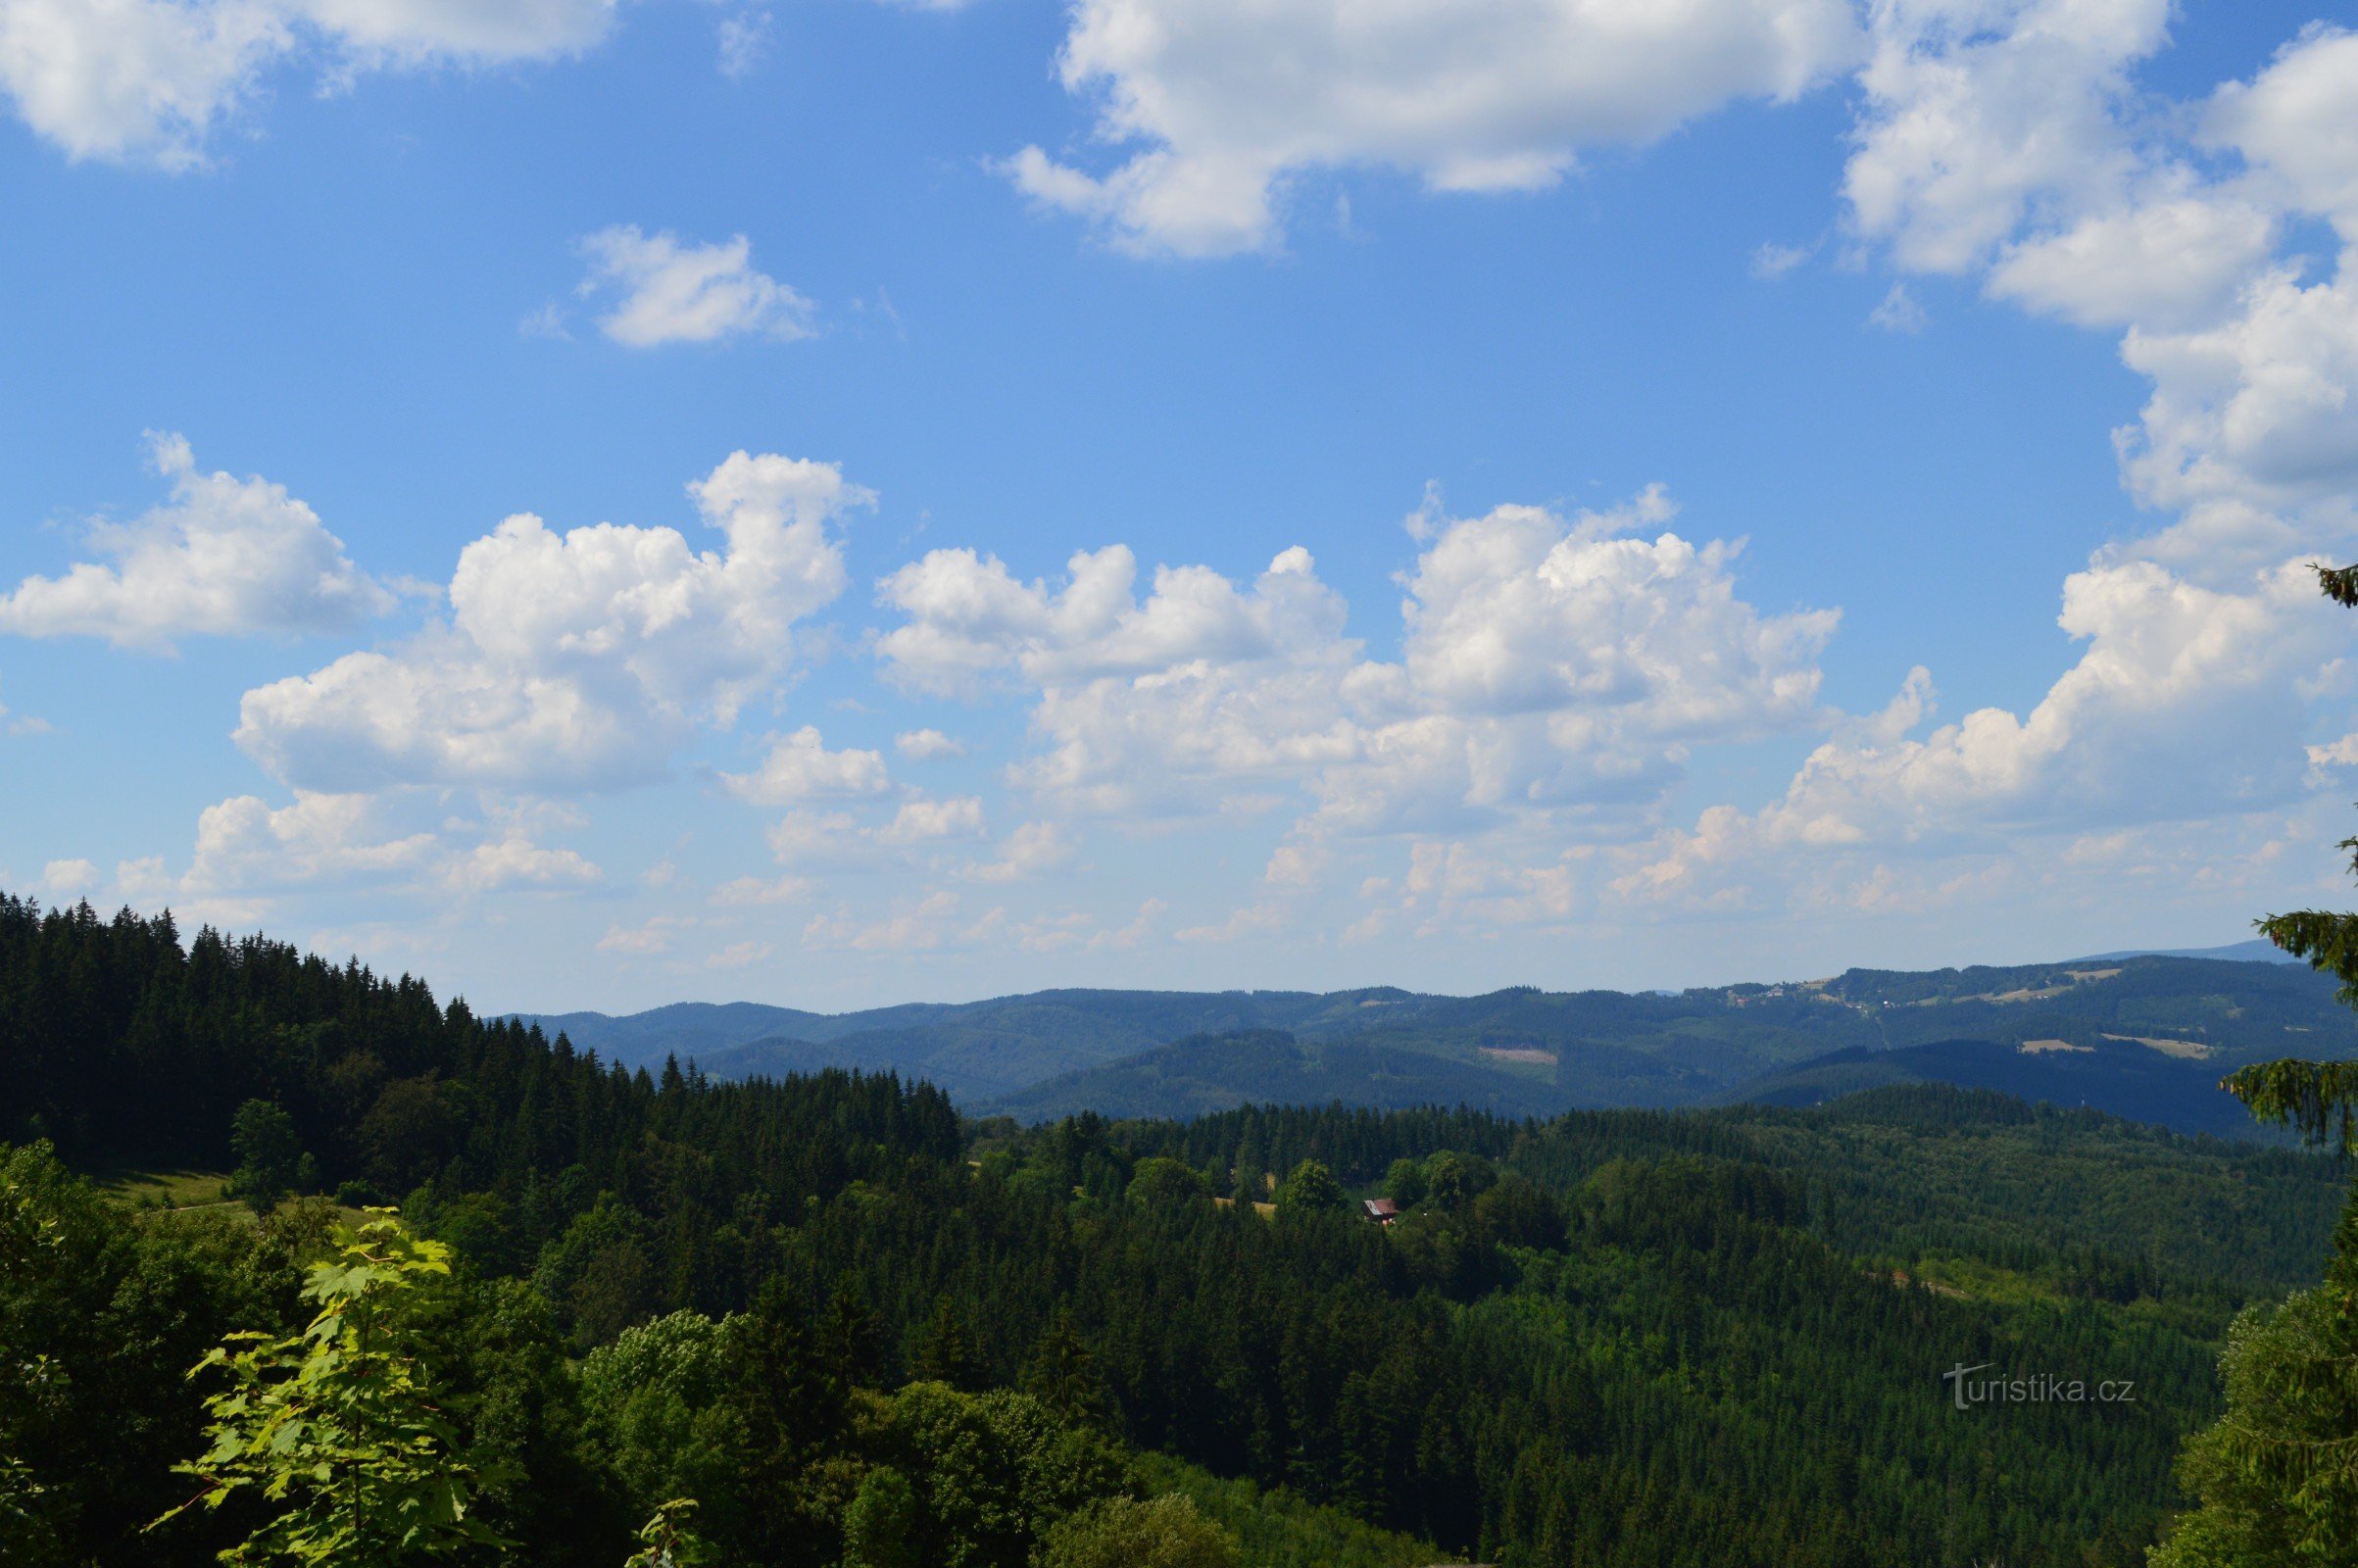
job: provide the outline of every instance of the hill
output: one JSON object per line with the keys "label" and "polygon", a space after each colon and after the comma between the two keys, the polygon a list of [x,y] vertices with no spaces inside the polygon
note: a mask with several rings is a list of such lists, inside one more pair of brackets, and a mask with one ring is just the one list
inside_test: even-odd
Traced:
{"label": "hill", "polygon": [[1392,1106],[1427,1101],[1535,1115],[1571,1108],[1703,1105],[1746,1098],[1808,1104],[1852,1088],[1894,1082],[1942,1081],[2108,1109],[2188,1130],[2246,1136],[2249,1124],[2214,1086],[2235,1065],[2286,1054],[2340,1057],[2358,1051],[2358,1024],[2333,1001],[2334,983],[2303,967],[2224,957],[2147,955],[2036,965],[1911,971],[1851,970],[1828,980],[1699,989],[1675,994],[1510,989],[1470,998],[1377,988],[1335,993],[1056,991],[960,1004],[914,1004],[829,1016],[757,1004],[683,1004],[619,1018],[587,1012],[519,1019],[626,1066],[659,1066],[670,1055],[729,1080],[841,1067],[929,1080],[971,1106],[1043,1119],[1086,1107],[1109,1115],[1187,1114],[1254,1101]]}

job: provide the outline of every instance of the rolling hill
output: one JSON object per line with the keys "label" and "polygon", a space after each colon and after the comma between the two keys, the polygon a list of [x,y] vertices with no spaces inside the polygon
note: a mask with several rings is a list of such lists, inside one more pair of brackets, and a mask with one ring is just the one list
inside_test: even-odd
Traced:
{"label": "rolling hill", "polygon": [[1880,1083],[1942,1082],[2100,1108],[2191,1131],[2243,1132],[2241,1110],[2215,1087],[2226,1070],[2280,1055],[2341,1056],[2358,1054],[2358,1018],[2334,1002],[2334,983],[2300,966],[2235,957],[2143,955],[2037,965],[1912,971],[1851,970],[1827,980],[1650,993],[1550,993],[1524,986],[1476,997],[1432,996],[1384,987],[1336,993],[1054,991],[962,1004],[918,1004],[834,1015],[751,1004],[684,1004],[623,1017],[584,1012],[524,1018],[626,1066],[657,1066],[672,1055],[713,1077],[739,1079],[838,1066],[893,1071],[937,1083],[970,1110],[1041,1119],[1087,1107],[1109,1115],[1189,1114],[1247,1102],[1465,1103],[1518,1115],[1582,1107],[1665,1107],[1749,1101],[1801,1105]]}

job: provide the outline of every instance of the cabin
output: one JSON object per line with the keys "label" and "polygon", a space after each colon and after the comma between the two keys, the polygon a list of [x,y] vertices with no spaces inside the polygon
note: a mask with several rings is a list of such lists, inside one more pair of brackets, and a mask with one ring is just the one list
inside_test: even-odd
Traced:
{"label": "cabin", "polygon": [[1389,1226],[1401,1212],[1397,1202],[1389,1198],[1363,1200],[1362,1205],[1366,1218],[1380,1225]]}

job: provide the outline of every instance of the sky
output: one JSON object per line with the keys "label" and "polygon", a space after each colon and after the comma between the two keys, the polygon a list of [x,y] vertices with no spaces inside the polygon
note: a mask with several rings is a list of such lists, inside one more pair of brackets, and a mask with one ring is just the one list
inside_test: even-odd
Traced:
{"label": "sky", "polygon": [[826,1010],[1050,988],[1659,988],[2238,941],[2262,912],[2342,900],[2358,768],[2358,618],[2322,601],[2306,564],[2358,557],[2358,35],[2316,0],[1459,0],[1446,7],[1278,0],[0,0],[0,890],[270,934],[506,1010],[750,999]]}

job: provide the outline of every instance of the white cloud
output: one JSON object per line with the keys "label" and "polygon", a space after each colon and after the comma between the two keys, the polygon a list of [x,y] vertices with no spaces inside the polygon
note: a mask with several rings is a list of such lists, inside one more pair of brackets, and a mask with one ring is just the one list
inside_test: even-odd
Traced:
{"label": "white cloud", "polygon": [[1135,595],[1136,561],[1122,546],[1076,555],[1062,586],[1017,582],[997,560],[940,550],[884,580],[881,598],[909,617],[877,644],[893,678],[922,689],[979,694],[995,682],[1036,693],[1031,723],[1046,745],[1011,775],[1045,801],[1133,820],[1269,808],[1298,786],[1317,798],[1324,826],[1379,831],[1422,820],[1575,806],[1645,806],[1682,773],[1687,746],[1700,741],[1747,738],[1817,722],[1815,654],[1835,625],[1828,612],[1764,617],[1734,596],[1731,547],[1622,536],[1670,514],[1657,491],[1619,513],[1565,520],[1538,509],[1511,507],[1437,528],[1409,578],[1403,662],[1369,662],[1344,631],[1345,608],[1301,549],[1285,551],[1247,588],[1203,567],[1159,568],[1144,601]]}
{"label": "white cloud", "polygon": [[2274,248],[2277,216],[2247,199],[2197,189],[2184,170],[2170,170],[2135,197],[2081,219],[2069,227],[2010,244],[1989,276],[1990,293],[2088,326],[2168,325],[2210,318],[2225,307]]}
{"label": "white cloud", "polygon": [[874,796],[891,787],[882,754],[872,750],[826,751],[819,730],[808,725],[773,742],[759,770],[750,774],[721,774],[722,785],[736,798],[757,805],[781,806],[827,798]]}
{"label": "white cloud", "polygon": [[967,750],[964,744],[937,729],[924,728],[898,734],[895,741],[896,749],[903,758],[912,760],[926,760],[963,757]]}
{"label": "white cloud", "polygon": [[2358,33],[2320,24],[2303,32],[2249,83],[2226,83],[2215,97],[2205,131],[2211,140],[2236,148],[2257,168],[2284,184],[2286,204],[2332,219],[2345,242],[2358,242]]}
{"label": "white cloud", "polygon": [[772,17],[767,10],[748,10],[722,18],[717,28],[718,67],[721,76],[738,82],[753,74],[767,56],[771,40]]}
{"label": "white cloud", "polygon": [[1477,0],[1450,7],[1270,4],[1260,0],[1080,0],[1058,63],[1066,89],[1096,99],[1100,138],[1139,148],[1111,172],[1094,176],[1026,147],[1005,166],[1017,187],[1039,204],[1091,217],[1125,248],[1208,256],[1266,247],[1278,239],[1282,187],[1314,170],[1369,165],[1410,172],[1440,191],[1532,190],[1557,181],[1586,147],[1649,141],[1732,100],[1791,99],[1855,58],[1858,30],[1846,0]]}
{"label": "white cloud", "polygon": [[193,864],[182,885],[190,891],[214,893],[279,889],[330,881],[340,883],[415,873],[436,856],[440,843],[433,832],[404,831],[384,821],[385,809],[372,797],[298,792],[292,805],[274,808],[255,796],[236,796],[205,809],[199,820]]}
{"label": "white cloud", "polygon": [[1814,247],[1806,248],[1764,242],[1752,252],[1749,268],[1752,276],[1767,280],[1782,278],[1808,261],[1814,253]]}
{"label": "white cloud", "polygon": [[2335,279],[2304,285],[2290,270],[2272,270],[2250,285],[2235,313],[2213,324],[2174,333],[2133,327],[2124,342],[2123,359],[2155,384],[2137,431],[2123,437],[2129,477],[2142,499],[2167,507],[2237,500],[2268,508],[2330,502],[2345,506],[2358,468],[2358,297],[2347,280],[2348,258]]}
{"label": "white cloud", "polygon": [[879,843],[900,846],[979,835],[984,830],[984,814],[981,801],[973,796],[938,800],[919,798],[903,803],[892,821],[875,834]]}
{"label": "white cloud", "polygon": [[818,869],[866,870],[909,862],[919,851],[953,841],[978,838],[985,830],[985,812],[979,797],[939,798],[911,791],[887,817],[865,820],[848,810],[789,809],[765,831],[765,840],[779,864],[800,871]]}
{"label": "white cloud", "polygon": [[668,953],[671,949],[675,930],[682,923],[677,917],[658,915],[638,926],[611,925],[594,946],[596,952],[636,956],[651,956]]}
{"label": "white cloud", "polygon": [[1615,890],[1637,901],[1687,903],[1738,899],[1746,880],[1791,884],[1802,895],[1828,898],[1824,877],[1864,855],[1872,862],[1842,897],[1888,897],[1896,877],[1920,880],[1930,872],[1892,869],[1882,856],[1951,864],[1971,854],[2019,860],[2041,836],[2137,833],[2147,824],[2225,822],[2298,806],[2310,788],[2306,767],[2331,759],[2298,745],[2310,695],[2332,684],[2351,636],[2340,612],[2318,598],[2313,577],[2296,564],[2267,570],[2233,592],[2192,583],[2151,561],[2102,562],[2067,579],[2059,624],[2087,649],[2027,716],[1984,708],[1916,741],[1904,733],[1929,712],[1929,681],[1917,670],[1887,713],[1824,744],[1807,759],[1783,796],[1754,814],[1720,806],[1704,810],[1692,830],[1667,831],[1621,869]]}
{"label": "white cloud", "polygon": [[335,82],[365,70],[484,64],[574,54],[602,40],[611,24],[615,0],[0,0],[0,83],[26,123],[73,158],[153,163],[172,170],[203,164],[210,134],[256,95],[271,67],[308,59]]}
{"label": "white cloud", "polygon": [[698,551],[674,528],[597,524],[559,535],[530,514],[512,517],[462,552],[448,591],[451,619],[388,653],[352,653],[319,670],[247,692],[235,740],[278,778],[301,789],[352,793],[405,783],[485,785],[535,793],[614,788],[663,776],[672,751],[699,723],[731,724],[743,703],[774,688],[791,662],[795,623],[835,599],[845,580],[840,549],[827,524],[842,510],[873,499],[830,465],[738,452],[689,489],[708,523],[726,536],[725,551]]}
{"label": "white cloud", "polygon": [[785,814],[765,832],[765,839],[779,863],[790,865],[836,864],[866,860],[871,858],[871,844],[853,816],[844,812],[816,812],[796,810]]}
{"label": "white cloud", "polygon": [[800,901],[816,891],[817,884],[810,879],[792,875],[787,875],[767,881],[749,876],[735,879],[714,890],[712,902],[724,906],[765,906]]}
{"label": "white cloud", "polygon": [[2129,69],[2165,43],[2170,0],[1897,0],[1872,8],[1872,54],[1858,77],[1867,105],[1843,181],[1854,223],[1867,237],[1888,242],[1900,265],[1914,270],[1956,272],[1984,262],[2029,219],[2059,201],[2082,210],[2104,204],[2139,168],[2116,110],[2129,91]]}
{"label": "white cloud", "polygon": [[1868,323],[1890,332],[1911,334],[1921,332],[1928,323],[1927,315],[1903,282],[1894,282],[1868,318]]}
{"label": "white cloud", "polygon": [[45,864],[41,880],[43,891],[53,898],[64,900],[78,899],[99,887],[103,879],[100,870],[93,861],[83,858],[52,859]]}
{"label": "white cloud", "polygon": [[445,879],[454,892],[480,893],[519,890],[550,890],[583,886],[597,882],[602,874],[597,866],[572,850],[545,848],[516,833],[480,845],[446,867]]}
{"label": "white cloud", "polygon": [[1007,836],[995,859],[972,865],[963,873],[973,880],[996,883],[1028,880],[1070,861],[1078,849],[1062,826],[1047,820],[1024,823]]}
{"label": "white cloud", "polygon": [[343,631],[394,607],[393,595],[358,569],[311,508],[272,482],[198,471],[188,443],[176,434],[151,437],[152,465],[170,483],[170,500],[126,523],[93,521],[86,527],[90,543],[108,564],[77,563],[59,577],[30,576],[0,600],[0,631],[30,637],[100,636],[121,646],[168,650],[176,638],[189,635],[302,634]]}
{"label": "white cloud", "polygon": [[813,306],[798,292],[752,268],[749,240],[743,234],[713,245],[686,244],[668,232],[647,235],[634,225],[613,225],[583,238],[581,248],[593,264],[579,293],[613,300],[611,309],[597,320],[602,331],[614,341],[640,348],[686,342],[707,343],[752,334],[789,340],[811,336]]}

